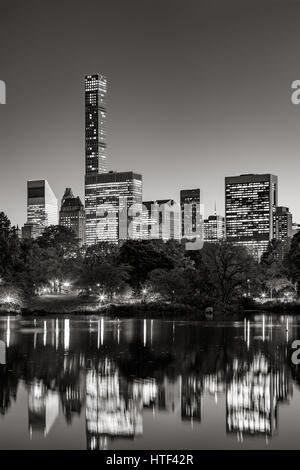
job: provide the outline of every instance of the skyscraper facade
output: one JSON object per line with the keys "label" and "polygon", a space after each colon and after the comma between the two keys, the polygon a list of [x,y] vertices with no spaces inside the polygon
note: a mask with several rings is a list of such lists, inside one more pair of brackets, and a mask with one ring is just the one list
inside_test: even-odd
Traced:
{"label": "skyscraper facade", "polygon": [[74,197],[71,188],[66,188],[64,195],[61,202],[61,207],[59,215],[59,224],[73,230],[73,231],[78,239],[81,246],[85,243],[85,213],[84,206],[79,197]]}
{"label": "skyscraper facade", "polygon": [[106,100],[107,90],[107,78],[100,74],[95,74],[85,76],[85,143],[86,165],[86,175],[102,173],[107,171],[106,165],[107,149],[106,121],[107,119]]}
{"label": "skyscraper facade", "polygon": [[225,177],[225,223],[226,237],[228,241],[237,244],[241,244],[249,249],[250,252],[258,259],[266,249],[270,240],[274,237],[274,217],[276,210],[278,198],[278,177],[270,174],[247,174],[245,175]]}
{"label": "skyscraper facade", "polygon": [[143,238],[148,240],[153,239],[159,239],[166,241],[171,239],[180,241],[181,237],[181,210],[178,204],[172,199],[164,199],[166,200],[148,201],[143,201]]}
{"label": "skyscraper facade", "polygon": [[130,230],[134,232],[134,228],[131,223],[131,219],[138,219],[138,214],[132,218],[133,212],[140,212],[142,203],[142,175],[132,172],[109,172],[96,175],[86,175],[86,244],[91,245],[100,241],[118,242],[119,239],[127,239],[130,233]]}
{"label": "skyscraper facade", "polygon": [[223,216],[214,214],[215,215],[211,215],[206,219],[204,221],[204,241],[207,242],[217,242],[221,240],[224,240],[225,236],[225,219]]}
{"label": "skyscraper facade", "polygon": [[289,208],[280,206],[276,208],[275,217],[274,230],[275,228],[274,238],[281,241],[285,241],[291,238],[292,237],[293,229],[292,215],[289,210]]}
{"label": "skyscraper facade", "polygon": [[36,181],[28,181],[27,186],[27,221],[22,230],[23,238],[35,238],[39,237],[47,226],[52,225],[58,225],[58,204],[54,193],[46,180],[38,180]]}
{"label": "skyscraper facade", "polygon": [[182,238],[191,239],[197,237],[203,236],[202,230],[203,222],[201,210],[200,206],[201,198],[201,194],[200,189],[189,189],[185,190],[181,190],[180,193],[181,218],[182,230]]}

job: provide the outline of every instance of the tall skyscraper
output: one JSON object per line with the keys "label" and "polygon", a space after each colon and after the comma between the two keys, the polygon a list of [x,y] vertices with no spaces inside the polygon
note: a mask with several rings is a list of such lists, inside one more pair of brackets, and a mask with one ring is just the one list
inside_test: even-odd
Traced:
{"label": "tall skyscraper", "polygon": [[22,230],[22,234],[23,238],[35,238],[39,237],[47,226],[58,224],[58,204],[54,193],[46,180],[39,180],[35,181],[28,181],[27,186],[27,221]]}
{"label": "tall skyscraper", "polygon": [[292,215],[289,211],[289,208],[280,206],[276,208],[274,230],[275,228],[274,238],[281,241],[285,241],[292,237],[293,227],[292,219]]}
{"label": "tall skyscraper", "polygon": [[225,177],[225,213],[226,237],[229,242],[243,245],[248,248],[253,255],[258,259],[266,249],[270,240],[274,237],[274,217],[277,205],[278,195],[278,177],[270,174],[247,174],[245,175]]}
{"label": "tall skyscraper", "polygon": [[86,160],[86,175],[90,175],[102,173],[107,171],[106,164],[107,151],[106,132],[106,125],[107,113],[106,106],[107,78],[100,74],[95,74],[85,76],[85,138]]}
{"label": "tall skyscraper", "polygon": [[185,190],[181,190],[180,193],[181,218],[182,228],[182,238],[191,239],[197,237],[203,236],[203,232],[202,227],[203,223],[202,212],[200,207],[201,195],[200,189],[189,189]]}
{"label": "tall skyscraper", "polygon": [[74,197],[71,188],[66,188],[64,195],[61,202],[61,207],[59,215],[59,224],[68,228],[72,229],[79,241],[80,245],[83,245],[85,242],[85,213],[84,206],[79,197]]}
{"label": "tall skyscraper", "polygon": [[133,172],[109,172],[96,175],[86,175],[86,243],[89,245],[102,241],[118,242],[118,240],[127,239],[131,229],[134,229],[131,224],[131,220],[134,210],[141,212],[142,196],[142,176]]}
{"label": "tall skyscraper", "polygon": [[217,242],[224,239],[225,235],[225,219],[223,216],[214,214],[215,215],[211,215],[206,219],[204,221],[204,241],[207,242]]}
{"label": "tall skyscraper", "polygon": [[86,164],[85,189],[85,199],[86,221],[85,238],[88,245],[103,241],[117,242],[132,236],[136,238],[141,238],[141,223],[139,223],[137,214],[142,212],[141,206],[142,202],[142,176],[132,171],[124,172],[107,172],[106,161],[107,154],[106,123],[107,112],[106,108],[107,80],[103,75],[95,74],[85,76],[85,113],[86,117],[85,124]]}

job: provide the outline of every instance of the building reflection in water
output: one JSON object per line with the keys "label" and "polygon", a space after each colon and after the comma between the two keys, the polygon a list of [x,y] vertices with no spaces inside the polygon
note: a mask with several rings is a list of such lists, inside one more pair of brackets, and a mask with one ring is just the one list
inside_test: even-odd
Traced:
{"label": "building reflection in water", "polygon": [[46,438],[59,414],[59,395],[56,391],[47,390],[42,381],[36,381],[28,387],[28,409],[29,429],[30,437],[35,432],[42,432]]}
{"label": "building reflection in water", "polygon": [[174,414],[178,421],[186,422],[195,427],[201,424],[208,400],[214,399],[215,406],[219,406],[219,397],[225,398],[224,418],[227,434],[236,433],[239,441],[248,436],[271,436],[279,430],[278,407],[292,398],[293,384],[292,373],[289,361],[289,345],[286,341],[287,330],[290,338],[296,337],[291,319],[281,318],[272,335],[271,319],[264,316],[259,325],[246,319],[235,328],[204,329],[191,327],[187,330],[177,327],[175,335],[175,322],[164,323],[162,328],[159,321],[151,320],[108,321],[103,318],[80,322],[68,319],[35,320],[33,326],[18,325],[16,321],[12,324],[10,317],[4,320],[0,332],[0,410],[4,415],[16,400],[19,380],[24,381],[28,392],[28,409],[29,431],[31,438],[37,431],[46,437],[53,428],[59,414],[63,414],[67,423],[72,424],[73,416],[85,416],[87,449],[108,449],[110,445],[115,446],[117,439],[133,439],[143,435],[145,412]]}
{"label": "building reflection in water", "polygon": [[234,361],[233,376],[227,385],[226,394],[226,402],[227,428],[228,432],[236,432],[250,434],[262,433],[271,435],[276,431],[278,424],[278,403],[286,401],[291,397],[291,389],[289,385],[288,376],[284,368],[277,370],[272,369],[265,356],[261,354],[255,355],[250,364],[245,364],[237,359]]}
{"label": "building reflection in water", "polygon": [[183,420],[188,420],[192,423],[195,421],[201,421],[201,413],[202,391],[202,378],[191,375],[184,378],[181,394],[182,398],[181,403],[181,416]]}
{"label": "building reflection in water", "polygon": [[107,448],[108,439],[114,439],[118,437],[129,438],[142,434],[143,430],[142,415],[142,409],[143,405],[141,389],[138,394],[136,388],[134,394],[132,385],[119,376],[118,370],[115,365],[110,360],[106,359],[97,369],[87,371],[86,380],[86,417],[87,449],[103,449]]}
{"label": "building reflection in water", "polygon": [[10,347],[10,337],[11,333],[10,324],[10,317],[7,317],[6,334],[6,346],[9,347]]}

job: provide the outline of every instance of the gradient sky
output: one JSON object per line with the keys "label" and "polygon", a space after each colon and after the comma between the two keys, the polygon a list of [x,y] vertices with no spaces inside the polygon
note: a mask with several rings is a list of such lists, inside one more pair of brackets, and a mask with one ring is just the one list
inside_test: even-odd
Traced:
{"label": "gradient sky", "polygon": [[290,207],[296,221],[300,221],[299,197],[300,193],[300,106],[291,105],[291,82],[300,78],[300,0],[22,0],[0,0],[0,78],[7,83],[7,104],[0,107],[0,210],[4,210],[15,224],[23,224],[26,216],[26,180],[46,178],[60,200],[67,185],[83,198],[84,168],[84,74],[98,72],[105,74],[109,82],[108,111],[108,165],[111,170],[133,170],[144,174],[144,199],[179,198],[179,189],[199,187],[203,190],[206,216],[212,212],[216,200],[218,213],[224,212],[224,176],[244,173],[273,173],[279,175],[279,204]]}

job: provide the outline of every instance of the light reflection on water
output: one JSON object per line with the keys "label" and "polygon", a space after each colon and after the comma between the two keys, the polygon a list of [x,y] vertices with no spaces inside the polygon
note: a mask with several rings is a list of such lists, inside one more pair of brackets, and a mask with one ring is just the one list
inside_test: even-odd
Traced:
{"label": "light reflection on water", "polygon": [[114,320],[92,317],[70,317],[25,319],[10,317],[0,319],[0,448],[35,449],[134,449],[299,448],[300,416],[300,370],[291,363],[292,341],[300,337],[300,321],[295,317],[265,315],[244,319],[239,322],[200,323],[179,321],[141,320]]}

